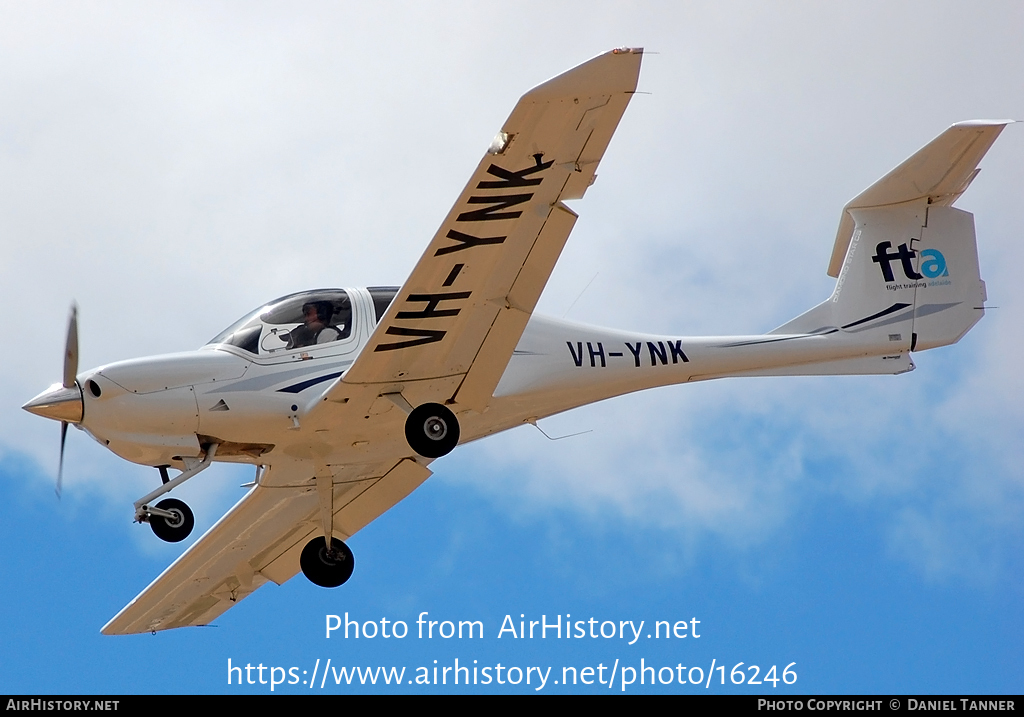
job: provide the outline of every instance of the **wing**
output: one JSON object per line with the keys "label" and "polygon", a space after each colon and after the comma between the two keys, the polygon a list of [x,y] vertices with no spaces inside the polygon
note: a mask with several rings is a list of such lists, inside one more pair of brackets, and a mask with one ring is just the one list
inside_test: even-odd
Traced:
{"label": "wing", "polygon": [[596,175],[596,170],[637,84],[642,54],[640,49],[623,49],[604,54],[539,86],[522,97],[353,366],[326,398],[337,400],[354,385],[390,384],[458,377],[458,381],[435,381],[436,389],[419,392],[429,400],[454,402],[479,410],[485,408],[515,348],[578,215],[561,202],[582,197]]}
{"label": "wing", "polygon": [[[128,634],[207,624],[268,581],[281,584],[299,572],[299,556],[303,547],[315,536],[323,536],[312,463],[295,463],[272,466],[258,485],[156,579],[101,629],[103,634]],[[414,490],[430,475],[430,470],[412,460],[351,466],[334,475],[334,535],[345,540]]]}

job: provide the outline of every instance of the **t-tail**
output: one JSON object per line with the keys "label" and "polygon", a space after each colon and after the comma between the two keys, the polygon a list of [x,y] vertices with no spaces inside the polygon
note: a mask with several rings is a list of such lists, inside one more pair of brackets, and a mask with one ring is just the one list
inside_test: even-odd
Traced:
{"label": "t-tail", "polygon": [[776,335],[813,334],[842,336],[863,357],[756,372],[762,374],[798,374],[897,373],[914,368],[908,353],[955,343],[983,317],[986,287],[980,276],[973,215],[952,206],[979,172],[978,164],[1009,120],[976,120],[955,124],[848,203],[842,217],[828,272],[838,278],[833,293],[825,302],[771,332]]}

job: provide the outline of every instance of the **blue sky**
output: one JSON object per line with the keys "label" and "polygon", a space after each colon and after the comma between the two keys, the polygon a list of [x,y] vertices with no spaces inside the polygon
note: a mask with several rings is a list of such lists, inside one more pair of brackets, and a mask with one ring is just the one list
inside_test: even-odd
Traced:
{"label": "blue sky", "polygon": [[[351,540],[358,567],[348,585],[327,592],[301,579],[263,588],[208,627],[116,639],[98,629],[181,552],[131,521],[131,502],[154,486],[155,471],[120,461],[76,430],[69,437],[63,501],[53,496],[59,428],[17,408],[59,375],[67,305],[80,303],[82,365],[197,347],[250,309],[275,296],[311,287],[400,284],[520,93],[615,45],[647,46],[639,89],[586,198],[573,206],[581,216],[538,310],[588,323],[686,335],[767,331],[825,298],[832,285],[825,272],[842,205],[954,121],[979,117],[1024,118],[1023,12],[1017,4],[791,4],[770,9],[747,3],[517,5],[396,3],[381,10],[319,4],[41,4],[7,9],[0,36],[0,297],[17,312],[0,382],[0,487],[6,608],[0,617],[0,689],[19,693],[269,692],[270,685],[227,685],[227,662],[313,670],[314,665],[407,668],[461,665],[552,668],[542,692],[621,692],[630,667],[716,667],[711,686],[626,684],[625,692],[1020,692],[1024,494],[1021,352],[1021,188],[1024,184],[1024,136],[1019,125],[1007,128],[958,206],[976,214],[982,272],[994,310],[956,346],[915,355],[918,370],[906,376],[726,380],[620,397],[544,421],[550,435],[591,432],[553,443],[529,426],[470,445],[435,463],[428,483]],[[698,639],[530,639],[497,638],[504,618],[559,616],[606,621],[700,620]],[[482,620],[484,640],[324,638],[326,614],[414,623],[423,610],[434,620]],[[198,535],[239,498],[250,472],[219,465],[180,490],[196,511]],[[732,686],[728,674],[737,663],[796,671],[795,685]],[[555,685],[565,668],[617,662],[614,685]],[[457,688],[526,693],[538,686],[532,682]],[[397,690],[387,685],[331,685],[313,691]],[[324,258],[311,266],[302,253],[311,246]],[[403,684],[413,693],[456,688]],[[312,691],[299,682],[274,692]]]}
{"label": "blue sky", "polygon": [[[316,658],[338,666],[407,667],[464,664],[553,667],[553,682],[563,666],[647,664],[659,667],[727,665],[794,665],[798,684],[765,692],[984,692],[1012,691],[1019,672],[1019,587],[1005,577],[981,586],[926,579],[894,557],[878,527],[887,511],[870,506],[850,507],[823,496],[805,506],[790,529],[755,549],[730,549],[712,540],[689,550],[671,529],[618,530],[562,509],[512,517],[498,505],[452,484],[443,469],[429,483],[350,542],[357,556],[357,576],[340,591],[323,591],[297,578],[281,588],[267,587],[220,618],[215,627],[122,638],[101,637],[97,628],[164,565],[162,557],[141,555],[127,539],[128,521],[97,521],[83,510],[48,528],[53,494],[10,487],[33,468],[10,458],[4,462],[4,497],[19,519],[4,525],[4,544],[20,548],[4,559],[8,582],[13,586],[3,620],[6,689],[21,692],[267,692],[270,685],[226,687],[227,663],[295,667],[312,671]],[[698,621],[699,639],[657,640],[581,639],[569,641],[496,637],[506,616],[553,620],[557,613],[578,619]],[[324,639],[326,614],[346,614],[356,621],[404,620],[412,630],[406,640]],[[416,639],[416,619],[423,610],[434,620],[482,620],[485,639]],[[628,685],[626,692],[746,692],[749,687],[720,686],[717,672],[712,687]],[[339,693],[361,688],[331,684],[313,692]],[[468,461],[448,459],[452,471],[475,470]],[[307,692],[309,687],[284,685],[274,691]],[[404,685],[412,693],[445,689]],[[580,687],[576,691],[610,691],[606,686]],[[1004,566],[1019,571],[1019,556]],[[564,691],[551,683],[544,692]],[[54,540],[70,547],[53,550]]]}

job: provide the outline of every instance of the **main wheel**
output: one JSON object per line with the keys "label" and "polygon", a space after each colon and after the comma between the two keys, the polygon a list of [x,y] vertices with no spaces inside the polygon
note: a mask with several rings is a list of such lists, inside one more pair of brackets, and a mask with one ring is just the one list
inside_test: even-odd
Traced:
{"label": "main wheel", "polygon": [[323,536],[315,538],[308,543],[303,550],[300,557],[300,566],[305,576],[316,585],[329,588],[337,587],[343,584],[351,577],[354,567],[354,557],[352,552],[344,542],[336,538],[332,538],[332,549],[328,551]]}
{"label": "main wheel", "polygon": [[169,498],[158,503],[156,507],[174,514],[174,518],[167,518],[157,515],[150,515],[149,524],[155,534],[161,539],[167,542],[180,542],[189,536],[194,526],[194,516],[190,508],[182,501],[173,498]]}
{"label": "main wheel", "polygon": [[408,415],[405,427],[406,437],[409,445],[417,454],[429,458],[437,458],[445,455],[452,451],[458,443],[460,435],[458,420],[451,410],[440,404],[427,403],[416,408]]}

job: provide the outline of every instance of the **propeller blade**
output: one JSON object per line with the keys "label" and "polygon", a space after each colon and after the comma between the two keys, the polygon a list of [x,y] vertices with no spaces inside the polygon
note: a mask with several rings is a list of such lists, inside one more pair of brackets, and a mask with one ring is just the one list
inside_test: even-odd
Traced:
{"label": "propeller blade", "polygon": [[77,374],[79,353],[78,340],[77,313],[77,305],[73,303],[70,311],[64,361],[63,384],[64,388],[70,388],[74,386]]}
{"label": "propeller blade", "polygon": [[62,420],[61,425],[60,456],[56,487],[55,491],[58,498],[60,500],[62,492],[62,477],[64,454],[65,445],[68,427],[68,422]]}
{"label": "propeller blade", "polygon": [[[63,381],[64,388],[71,388],[75,386],[78,367],[79,351],[77,317],[77,305],[72,303],[69,316],[64,360]],[[68,426],[68,421],[61,421],[61,432],[59,462],[57,481],[55,491],[59,501],[61,497],[64,455]]]}

